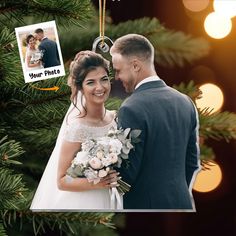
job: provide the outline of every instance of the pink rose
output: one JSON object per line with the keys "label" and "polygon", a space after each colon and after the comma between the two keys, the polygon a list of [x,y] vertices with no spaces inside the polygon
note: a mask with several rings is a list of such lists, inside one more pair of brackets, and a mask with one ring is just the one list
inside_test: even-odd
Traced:
{"label": "pink rose", "polygon": [[107,171],[103,169],[101,169],[100,171],[99,169],[98,176],[98,177],[102,178],[106,176],[107,176]]}
{"label": "pink rose", "polygon": [[95,157],[90,160],[89,161],[90,166],[94,169],[99,169],[103,167],[102,164],[102,162],[96,157]]}

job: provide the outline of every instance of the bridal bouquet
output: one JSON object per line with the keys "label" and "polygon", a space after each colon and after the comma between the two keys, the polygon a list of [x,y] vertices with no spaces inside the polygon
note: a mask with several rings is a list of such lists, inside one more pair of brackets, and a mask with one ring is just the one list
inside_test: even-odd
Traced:
{"label": "bridal bouquet", "polygon": [[[134,148],[133,144],[139,142],[138,138],[141,132],[140,130],[131,130],[130,128],[124,129],[119,129],[111,128],[106,136],[100,138],[87,140],[82,143],[81,149],[76,156],[72,161],[71,165],[67,171],[67,175],[68,175],[74,178],[79,177],[85,176],[89,182],[93,182],[95,184],[99,182],[101,178],[107,176],[109,171],[114,167],[120,167],[123,159],[128,159],[128,155],[130,150]],[[119,185],[117,188],[120,193],[123,194],[128,191],[129,191],[130,185],[120,179],[118,181]]]}
{"label": "bridal bouquet", "polygon": [[32,54],[31,60],[33,63],[37,63],[38,61],[42,60],[43,56],[43,51],[41,50],[39,51],[37,51]]}

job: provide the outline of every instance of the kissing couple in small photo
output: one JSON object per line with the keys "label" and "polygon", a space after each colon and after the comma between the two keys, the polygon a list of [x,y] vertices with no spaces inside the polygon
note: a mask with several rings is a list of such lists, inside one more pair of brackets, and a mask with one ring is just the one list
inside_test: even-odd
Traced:
{"label": "kissing couple in small photo", "polygon": [[68,84],[71,88],[71,105],[65,116],[52,154],[47,165],[33,199],[30,209],[34,211],[87,210],[117,211],[122,210],[142,210],[195,211],[195,206],[192,194],[192,187],[197,172],[200,168],[198,134],[199,125],[197,109],[189,97],[170,87],[157,75],[154,64],[154,48],[148,39],[141,35],[135,34],[128,34],[117,39],[110,50],[115,79],[121,81],[126,92],[131,94],[122,104],[118,111],[106,110],[105,103],[111,91],[111,84],[109,76],[109,62],[100,55],[91,51],[80,51],[71,63]]}
{"label": "kissing couple in small photo", "polygon": [[[34,31],[34,34],[28,34],[26,37],[26,46],[27,44],[25,59],[25,63],[26,69],[27,71],[52,67],[60,65],[60,62],[58,50],[56,42],[52,40],[45,36],[44,30],[40,28],[39,28]],[[39,45],[37,47],[37,41],[39,41]]]}

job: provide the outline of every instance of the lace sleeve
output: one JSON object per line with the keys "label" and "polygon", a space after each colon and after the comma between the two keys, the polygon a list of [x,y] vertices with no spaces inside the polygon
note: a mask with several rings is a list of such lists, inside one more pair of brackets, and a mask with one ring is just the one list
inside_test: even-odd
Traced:
{"label": "lace sleeve", "polygon": [[71,142],[83,142],[87,137],[86,133],[86,129],[83,127],[77,124],[73,123],[69,125],[68,125],[65,130],[64,137],[63,139],[66,141]]}
{"label": "lace sleeve", "polygon": [[113,118],[111,122],[108,124],[102,127],[90,126],[78,122],[78,120],[79,119],[75,120],[68,125],[67,126],[64,133],[64,140],[70,142],[83,142],[89,139],[95,139],[101,137],[106,136],[110,128],[112,127],[116,128],[118,126],[117,125],[114,119],[115,114],[113,114]]}

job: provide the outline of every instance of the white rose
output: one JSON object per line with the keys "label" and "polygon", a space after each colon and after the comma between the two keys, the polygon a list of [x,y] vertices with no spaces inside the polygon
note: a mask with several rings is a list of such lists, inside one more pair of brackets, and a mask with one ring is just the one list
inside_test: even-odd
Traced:
{"label": "white rose", "polygon": [[108,137],[103,137],[98,140],[97,141],[97,145],[102,145],[100,146],[105,147],[109,145],[109,142],[110,138]]}
{"label": "white rose", "polygon": [[104,155],[103,151],[99,150],[101,151],[98,151],[96,155],[97,157],[97,158],[101,159],[105,156]]}
{"label": "white rose", "polygon": [[109,144],[110,144],[110,152],[115,152],[119,154],[120,154],[122,148],[122,144],[120,140],[116,139],[112,139]]}
{"label": "white rose", "polygon": [[84,172],[84,174],[88,180],[90,182],[94,182],[92,183],[97,184],[100,180],[100,178],[98,176],[98,171],[95,171],[91,169],[86,169]]}
{"label": "white rose", "polygon": [[83,151],[80,151],[80,153],[79,151],[73,161],[73,164],[77,165],[81,164],[86,165],[88,161],[88,153]]}
{"label": "white rose", "polygon": [[113,153],[110,153],[109,155],[109,159],[110,159],[112,164],[116,163],[118,161],[118,157],[117,154]]}
{"label": "white rose", "polygon": [[103,165],[107,167],[108,166],[112,164],[112,161],[110,157],[110,153],[109,156],[105,158],[104,158],[101,160]]}
{"label": "white rose", "polygon": [[99,169],[98,176],[98,177],[102,178],[106,176],[107,175],[107,171],[103,169],[101,169],[100,171]]}
{"label": "white rose", "polygon": [[102,168],[102,162],[96,157],[95,157],[90,160],[89,161],[90,166],[94,169],[98,169]]}
{"label": "white rose", "polygon": [[84,142],[83,141],[81,149],[84,151],[88,151],[87,152],[94,146],[94,142],[92,140],[88,140]]}

